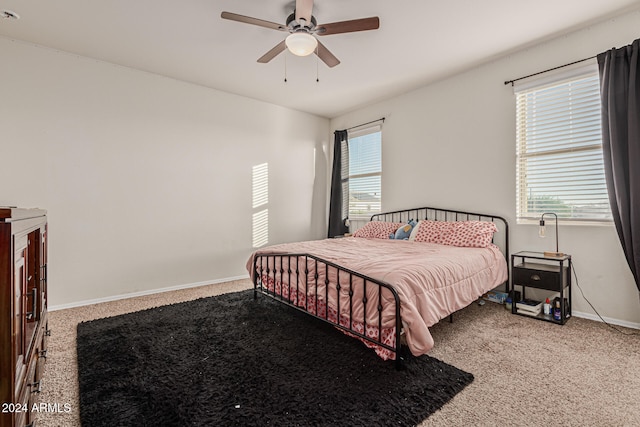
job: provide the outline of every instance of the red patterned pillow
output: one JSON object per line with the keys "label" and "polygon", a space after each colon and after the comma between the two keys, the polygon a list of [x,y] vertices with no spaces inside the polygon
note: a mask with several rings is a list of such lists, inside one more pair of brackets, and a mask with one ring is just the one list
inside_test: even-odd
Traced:
{"label": "red patterned pillow", "polygon": [[498,231],[495,223],[487,221],[461,221],[451,223],[452,227],[449,233],[442,236],[442,244],[453,246],[468,247],[487,247],[491,244],[494,233]]}
{"label": "red patterned pillow", "polygon": [[417,230],[412,239],[418,242],[425,242],[443,244],[443,237],[451,233],[451,228],[453,223],[445,221],[421,220],[417,226]]}
{"label": "red patterned pillow", "polygon": [[366,224],[361,228],[356,231],[353,235],[353,237],[368,238],[389,239],[389,235],[395,232],[403,223],[394,222],[372,221]]}

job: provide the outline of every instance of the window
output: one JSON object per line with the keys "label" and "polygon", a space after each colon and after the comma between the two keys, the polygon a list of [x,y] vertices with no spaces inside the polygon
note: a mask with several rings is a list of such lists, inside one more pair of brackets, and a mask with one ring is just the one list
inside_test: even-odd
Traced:
{"label": "window", "polygon": [[545,212],[555,212],[560,219],[569,219],[577,221],[610,221],[612,217],[609,205],[604,171],[601,132],[601,115],[598,68],[593,64],[552,75],[540,80],[515,86],[517,107],[517,220],[538,218]]}
{"label": "window", "polygon": [[382,173],[381,162],[381,126],[377,126],[348,133],[349,194],[349,215],[350,219],[368,218],[373,214],[381,212],[381,177]]}

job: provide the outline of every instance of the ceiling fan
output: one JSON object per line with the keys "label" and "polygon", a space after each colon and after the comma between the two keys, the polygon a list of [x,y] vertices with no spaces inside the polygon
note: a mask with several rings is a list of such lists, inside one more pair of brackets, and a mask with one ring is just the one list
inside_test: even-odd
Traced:
{"label": "ceiling fan", "polygon": [[314,0],[295,0],[295,11],[287,17],[285,25],[229,12],[222,12],[221,18],[290,33],[287,37],[257,60],[260,63],[266,63],[270,61],[287,48],[295,55],[304,56],[314,53],[329,67],[334,67],[341,62],[314,36],[322,36],[378,29],[379,25],[379,17],[373,17],[318,25],[316,19],[312,14]]}

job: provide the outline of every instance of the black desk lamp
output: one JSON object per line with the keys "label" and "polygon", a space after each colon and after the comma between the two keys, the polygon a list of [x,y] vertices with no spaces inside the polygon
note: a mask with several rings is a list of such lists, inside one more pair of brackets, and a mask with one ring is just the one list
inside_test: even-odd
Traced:
{"label": "black desk lamp", "polygon": [[552,257],[561,257],[565,254],[559,252],[558,245],[558,219],[556,213],[543,213],[540,220],[539,237],[545,237],[545,223],[544,219],[545,215],[553,215],[555,218],[555,223],[556,251],[554,252],[549,252],[545,251],[543,256]]}

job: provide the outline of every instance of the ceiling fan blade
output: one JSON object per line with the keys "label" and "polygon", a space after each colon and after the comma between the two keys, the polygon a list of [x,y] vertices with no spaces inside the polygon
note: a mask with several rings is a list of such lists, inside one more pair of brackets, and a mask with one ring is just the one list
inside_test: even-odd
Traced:
{"label": "ceiling fan blade", "polygon": [[304,19],[308,23],[312,22],[311,21],[313,5],[313,0],[296,0],[295,13],[295,17],[296,21],[300,22],[300,19]]}
{"label": "ceiling fan blade", "polygon": [[285,50],[286,48],[285,40],[284,40],[270,50],[257,60],[257,62],[262,63],[267,63],[277,56],[279,54]]}
{"label": "ceiling fan blade", "polygon": [[334,67],[341,62],[318,40],[317,53],[318,57],[330,68]]}
{"label": "ceiling fan blade", "polygon": [[283,25],[268,21],[237,14],[229,12],[221,12],[221,18],[239,22],[246,23],[263,27],[283,31],[288,30]]}
{"label": "ceiling fan blade", "polygon": [[344,33],[361,31],[379,29],[379,17],[371,17],[369,18],[365,18],[353,20],[337,22],[319,25],[316,30],[316,34],[321,36]]}

